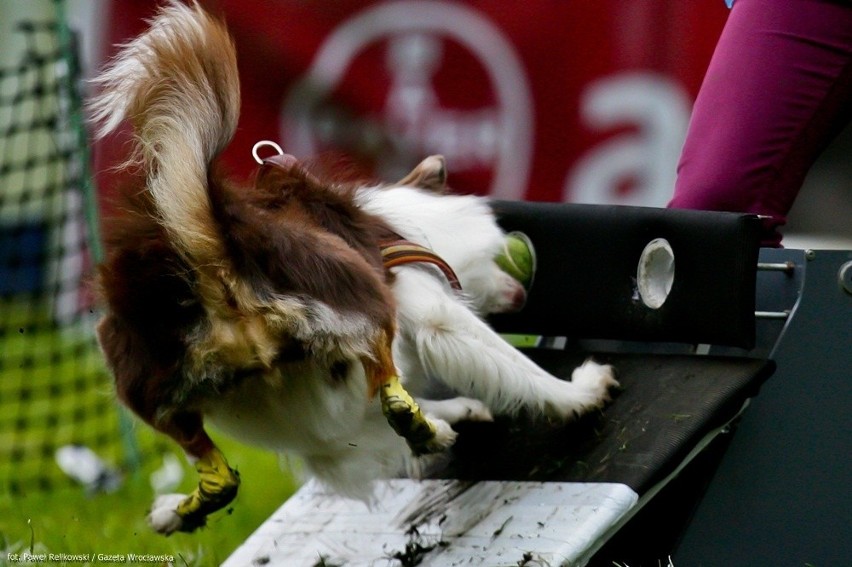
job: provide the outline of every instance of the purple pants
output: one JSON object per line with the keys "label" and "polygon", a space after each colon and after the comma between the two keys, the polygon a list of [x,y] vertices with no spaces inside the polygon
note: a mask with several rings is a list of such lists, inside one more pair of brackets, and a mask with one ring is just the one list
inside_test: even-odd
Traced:
{"label": "purple pants", "polygon": [[808,171],[818,156],[852,119],[852,0],[736,0],[721,35],[696,101],[678,168],[674,196],[668,206],[676,208],[749,212],[767,216],[763,246],[780,246],[781,236],[776,229],[783,224]]}

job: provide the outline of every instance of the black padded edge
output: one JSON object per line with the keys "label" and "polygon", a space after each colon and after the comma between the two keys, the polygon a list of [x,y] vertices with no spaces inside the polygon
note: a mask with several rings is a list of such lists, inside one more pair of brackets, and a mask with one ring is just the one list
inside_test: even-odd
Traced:
{"label": "black padded edge", "polygon": [[[632,207],[496,201],[492,205],[504,229],[523,231],[533,240],[538,256],[538,271],[526,306],[521,313],[494,317],[491,321],[499,331],[597,339],[672,342],[696,344],[702,343],[752,348],[755,341],[755,284],[761,224],[757,216],[744,214]],[[657,310],[645,307],[636,294],[636,270],[640,256],[647,243],[656,238],[666,238],[675,254],[675,280],[667,301]]]}

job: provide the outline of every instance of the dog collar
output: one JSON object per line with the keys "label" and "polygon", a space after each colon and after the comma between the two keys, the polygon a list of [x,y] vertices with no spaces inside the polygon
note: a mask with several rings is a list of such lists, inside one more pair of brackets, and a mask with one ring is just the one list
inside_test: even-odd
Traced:
{"label": "dog collar", "polygon": [[457,276],[451,267],[439,256],[429,249],[404,239],[399,239],[379,244],[385,270],[397,266],[412,263],[429,263],[439,268],[447,279],[451,287],[457,291],[461,291],[462,287]]}
{"label": "dog collar", "polygon": [[[452,288],[458,291],[462,290],[459,280],[452,268],[439,256],[429,249],[400,237],[380,244],[380,249],[384,266],[386,270],[396,266],[412,263],[430,263],[439,268],[445,276]],[[299,164],[294,156],[284,153],[283,149],[275,142],[264,140],[256,143],[252,149],[252,157],[261,165],[267,165],[285,169]],[[277,154],[265,159],[260,157],[258,150],[266,146],[272,147]]]}

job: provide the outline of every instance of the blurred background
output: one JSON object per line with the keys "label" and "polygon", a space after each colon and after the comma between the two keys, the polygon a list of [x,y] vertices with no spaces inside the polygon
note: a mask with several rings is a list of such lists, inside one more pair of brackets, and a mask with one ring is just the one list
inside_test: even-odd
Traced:
{"label": "blurred background", "polygon": [[[211,0],[200,3],[226,19],[237,45],[244,103],[237,136],[222,158],[234,176],[247,179],[255,167],[249,150],[257,140],[275,140],[296,157],[335,156],[363,175],[389,181],[400,178],[427,154],[446,155],[452,188],[458,192],[539,201],[664,206],[671,195],[677,161],[695,96],[728,12],[723,1],[689,2],[666,0],[393,1]],[[195,477],[173,444],[156,436],[118,409],[91,330],[98,314],[89,283],[100,252],[98,227],[118,180],[110,168],[124,157],[126,136],[118,135],[97,146],[90,145],[82,103],[89,93],[86,81],[115,51],[115,46],[142,32],[157,3],[139,0],[0,0],[0,515],[0,565],[8,553],[31,549],[65,553],[176,553],[188,564],[217,564],[298,486],[298,465],[281,468],[276,457],[220,440],[245,479],[239,501],[199,535],[159,538],[144,525],[144,511],[156,491],[189,489]],[[852,130],[847,129],[815,165],[784,229],[786,247],[852,248]]]}

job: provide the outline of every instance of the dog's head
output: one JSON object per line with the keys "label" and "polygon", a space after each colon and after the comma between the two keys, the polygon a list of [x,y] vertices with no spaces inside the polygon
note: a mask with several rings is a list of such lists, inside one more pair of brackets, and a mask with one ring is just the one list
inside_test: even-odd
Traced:
{"label": "dog's head", "polygon": [[460,275],[460,279],[463,283],[465,293],[475,310],[482,315],[515,312],[520,310],[526,302],[527,293],[523,285],[514,278],[499,268],[493,260],[484,261],[478,266],[471,266],[464,277]]}
{"label": "dog's head", "polygon": [[416,222],[423,231],[429,247],[452,266],[473,309],[482,315],[520,311],[526,300],[526,290],[520,282],[501,268],[496,260],[505,250],[507,236],[499,226],[492,210],[486,200],[472,196],[448,195],[445,160],[442,156],[430,156],[413,169],[398,185],[420,189],[420,193],[409,197],[419,213]]}

